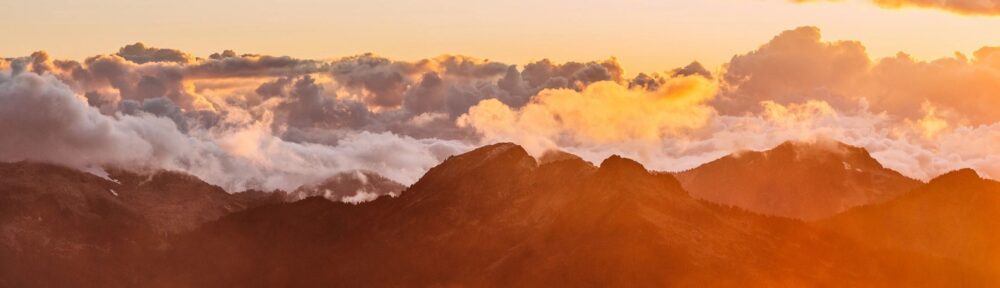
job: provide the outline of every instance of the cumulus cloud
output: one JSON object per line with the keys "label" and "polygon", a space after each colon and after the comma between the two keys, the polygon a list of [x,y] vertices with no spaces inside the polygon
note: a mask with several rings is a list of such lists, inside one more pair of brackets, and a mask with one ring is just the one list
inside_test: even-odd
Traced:
{"label": "cumulus cloud", "polygon": [[45,51],[36,52],[29,57],[12,60],[10,66],[11,72],[26,71],[54,75],[80,94],[88,94],[109,104],[117,105],[118,101],[126,99],[140,101],[151,98],[167,97],[185,110],[214,110],[216,105],[198,93],[191,83],[200,79],[278,77],[298,76],[327,70],[326,63],[312,60],[302,60],[284,56],[272,56],[248,54],[236,55],[231,51],[223,56],[200,59],[178,50],[148,47],[140,43],[124,46],[115,54],[90,57],[81,62],[73,61],[52,60]]}
{"label": "cumulus cloud", "polygon": [[861,43],[850,41],[822,42],[819,28],[804,27],[783,32],[754,51],[734,57],[725,67],[721,79],[722,91],[714,104],[724,114],[734,115],[760,112],[759,101],[773,101],[780,104],[798,103],[814,99],[822,100],[841,110],[853,110],[866,105],[877,112],[885,111],[896,117],[915,119],[923,116],[923,105],[929,103],[937,107],[938,111],[972,124],[988,124],[1000,121],[1000,115],[991,109],[1000,105],[1000,57],[1000,48],[986,47],[976,51],[972,58],[959,54],[952,58],[945,58],[929,61],[918,61],[901,52],[898,56],[871,61]]}
{"label": "cumulus cloud", "polygon": [[[575,95],[564,97],[573,101],[552,101],[554,95],[573,95],[574,91],[542,90],[524,107],[512,108],[493,100],[482,101],[459,120],[460,125],[475,128],[485,141],[512,141],[527,145],[533,154],[540,156],[545,149],[560,149],[578,154],[591,161],[598,161],[614,153],[638,159],[652,168],[671,171],[688,169],[735,151],[768,149],[788,140],[810,140],[830,138],[867,148],[884,164],[909,176],[925,180],[953,169],[971,167],[990,177],[997,177],[996,148],[982,141],[995,141],[998,117],[990,107],[1000,107],[996,48],[986,47],[975,52],[971,58],[962,55],[930,61],[916,61],[904,54],[884,59],[870,59],[861,43],[851,41],[824,42],[818,28],[804,27],[784,32],[752,52],[734,56],[716,79],[697,63],[664,73],[640,74],[622,84],[594,83]],[[627,97],[602,97],[606,95],[641,95],[646,91],[669,91],[670,82],[693,77],[707,84],[705,97],[690,97],[699,100],[666,108]],[[608,116],[605,109],[626,115],[643,115],[632,118]],[[635,104],[654,111],[639,109],[621,103]],[[977,137],[967,142],[958,141],[964,137]],[[592,91],[615,91],[623,93],[596,93]],[[692,119],[688,122],[663,119]]]}
{"label": "cumulus cloud", "polygon": [[40,77],[33,73],[22,73],[15,76],[0,73],[0,136],[0,157],[7,161],[28,160],[37,160],[61,163],[81,167],[97,162],[131,164],[161,157],[175,153],[171,133],[179,133],[170,120],[163,118],[143,118],[131,116],[124,116],[115,121],[82,104],[67,87],[53,77]]}
{"label": "cumulus cloud", "polygon": [[785,104],[811,99],[826,99],[840,107],[846,106],[854,95],[845,93],[843,87],[852,87],[867,70],[870,62],[863,46],[859,42],[845,41],[828,43],[821,41],[820,29],[814,27],[803,27],[783,32],[756,50],[746,54],[734,56],[726,66],[724,73],[720,76],[724,90],[715,103],[721,112],[728,114],[736,114],[759,111],[761,101],[770,101]]}
{"label": "cumulus cloud", "polygon": [[[825,141],[830,139],[865,148],[885,166],[917,179],[928,180],[938,175],[961,168],[973,168],[986,177],[1000,178],[1000,146],[989,144],[1000,140],[1000,123],[983,126],[956,125],[945,122],[944,128],[929,126],[917,121],[898,121],[884,113],[874,113],[868,110],[840,111],[820,99],[800,103],[784,105],[771,101],[760,102],[761,113],[738,115],[717,115],[708,119],[702,126],[682,133],[667,134],[654,141],[637,141],[633,138],[620,139],[602,144],[577,141],[560,141],[560,137],[544,138],[541,146],[531,140],[537,135],[551,135],[544,133],[518,131],[536,126],[526,123],[520,123],[506,130],[498,130],[507,133],[497,139],[511,140],[529,144],[529,151],[539,157],[547,149],[558,149],[578,155],[589,161],[596,163],[611,155],[616,154],[638,160],[651,169],[663,171],[683,171],[737,151],[770,149],[785,141]],[[513,114],[500,115],[493,118],[517,117],[517,111]],[[929,119],[935,119],[932,110],[928,109]],[[509,123],[503,120],[496,123]],[[533,123],[541,125],[541,121]]]}
{"label": "cumulus cloud", "polygon": [[202,59],[174,49],[148,47],[139,43],[124,47],[114,54],[93,56],[82,61],[60,60],[40,51],[24,57],[0,59],[0,157],[0,161],[34,160],[59,163],[85,169],[118,166],[137,169],[166,169],[187,172],[232,191],[247,189],[292,189],[344,171],[369,170],[405,184],[414,182],[424,171],[450,155],[496,141],[516,141],[538,157],[550,149],[569,151],[595,163],[612,154],[625,155],[657,170],[685,170],[735,151],[768,149],[784,141],[829,138],[864,147],[887,166],[922,180],[953,169],[972,166],[985,176],[1000,178],[1000,152],[991,144],[1000,141],[1000,115],[991,109],[1000,106],[1000,47],[985,47],[967,55],[923,61],[902,54],[882,59],[870,59],[861,43],[850,41],[824,41],[818,28],[803,27],[783,32],[753,51],[735,55],[729,63],[709,69],[697,62],[679,68],[628,75],[617,60],[557,63],[545,59],[518,66],[452,54],[414,61],[402,61],[366,54],[326,61],[222,51]]}
{"label": "cumulus cloud", "polygon": [[[1000,15],[1000,0],[868,0],[871,2],[882,7],[895,9],[913,7],[940,9],[960,14],[981,15]],[[822,0],[791,0],[794,2],[814,2]]]}
{"label": "cumulus cloud", "polygon": [[705,103],[715,95],[715,86],[708,80],[699,76],[687,76],[670,79],[657,90],[631,89],[618,83],[607,81],[593,83],[580,92],[567,89],[544,89],[526,105],[518,109],[514,109],[496,100],[485,100],[470,109],[467,114],[458,119],[459,125],[471,127],[481,133],[487,142],[510,141],[519,143],[538,155],[546,150],[567,146],[588,146],[627,145],[631,143],[658,143],[666,138],[702,127],[715,112]]}
{"label": "cumulus cloud", "polygon": [[412,183],[427,169],[450,155],[471,148],[460,142],[431,139],[416,139],[388,133],[357,132],[348,134],[335,145],[327,145],[287,142],[271,134],[269,120],[252,122],[240,127],[223,128],[193,131],[187,134],[178,129],[174,121],[158,114],[175,110],[159,110],[164,100],[147,100],[134,108],[149,112],[126,114],[105,115],[74,94],[70,88],[51,75],[42,76],[29,72],[15,75],[0,73],[0,136],[0,160],[7,161],[31,160],[58,163],[84,169],[100,169],[109,165],[137,169],[167,169],[187,172],[232,191],[247,189],[293,189],[305,183],[312,183],[339,172],[361,169],[376,170],[389,178],[402,183]]}

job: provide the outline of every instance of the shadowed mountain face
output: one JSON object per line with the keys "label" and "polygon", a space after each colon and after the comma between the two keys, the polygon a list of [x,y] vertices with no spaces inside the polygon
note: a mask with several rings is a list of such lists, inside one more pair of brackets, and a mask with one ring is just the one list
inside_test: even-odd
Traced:
{"label": "shadowed mountain face", "polygon": [[884,247],[951,259],[1000,279],[1000,201],[1000,182],[980,178],[973,170],[964,169],[945,174],[932,180],[928,184],[889,202],[856,208],[821,223],[825,227],[849,237]]}
{"label": "shadowed mountain face", "polygon": [[634,161],[613,156],[596,167],[573,156],[540,165],[519,146],[499,143],[451,158],[433,169],[398,197],[354,205],[332,202],[318,198],[251,209],[222,218],[184,236],[171,251],[164,274],[154,282],[163,286],[437,286],[491,286],[496,287],[547,286],[760,286],[889,286],[944,286],[956,283],[980,284],[985,279],[946,261],[911,253],[878,250],[796,220],[762,216],[697,200],[687,195],[673,175],[651,173]]}
{"label": "shadowed mountain face", "polygon": [[856,206],[883,202],[896,197],[918,186],[920,182],[906,177],[895,171],[885,168],[861,148],[827,140],[815,142],[786,142],[770,150],[761,152],[749,151],[736,153],[677,174],[682,184],[693,196],[717,203],[739,207],[758,213],[809,220],[826,218]]}
{"label": "shadowed mountain face", "polygon": [[107,179],[83,172],[54,165],[21,162],[0,164],[0,260],[0,287],[26,287],[41,286],[70,287],[88,283],[99,286],[103,283],[137,283],[147,271],[140,270],[140,264],[168,243],[167,235],[189,231],[202,224],[239,210],[274,202],[272,194],[229,194],[192,176],[169,172],[138,174],[122,171],[112,171]]}
{"label": "shadowed mountain face", "polygon": [[[0,165],[0,221],[3,225],[0,253],[0,286],[185,287],[415,287],[437,286],[506,287],[627,287],[676,286],[741,287],[892,286],[915,287],[981,287],[999,285],[997,272],[974,265],[996,265],[992,257],[972,254],[975,249],[993,249],[991,242],[970,248],[960,245],[963,237],[980,237],[974,241],[995,241],[987,221],[997,209],[995,182],[935,181],[896,200],[852,210],[840,218],[813,224],[783,217],[764,216],[690,197],[672,174],[650,172],[637,162],[614,155],[596,166],[566,153],[554,153],[537,161],[514,144],[495,144],[449,158],[396,197],[382,197],[370,202],[350,204],[313,196],[293,203],[280,202],[286,195],[250,192],[231,195],[186,175],[163,173],[143,176],[119,171],[110,174],[114,181],[56,166],[20,163]],[[932,205],[938,188],[969,190],[942,212]],[[965,221],[956,211],[976,211],[975,220],[958,229],[948,225]],[[887,228],[870,241],[863,235],[882,228],[881,223],[901,223],[895,231]],[[943,243],[932,243],[933,231],[952,233]],[[905,246],[906,237],[926,237]],[[933,211],[920,217],[910,213],[918,210]]]}

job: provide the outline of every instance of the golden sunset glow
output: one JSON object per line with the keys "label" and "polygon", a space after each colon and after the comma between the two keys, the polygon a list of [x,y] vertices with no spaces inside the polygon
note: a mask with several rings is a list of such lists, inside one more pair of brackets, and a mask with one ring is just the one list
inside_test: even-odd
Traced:
{"label": "golden sunset glow", "polygon": [[0,49],[0,56],[19,56],[43,49],[60,59],[79,59],[116,50],[124,44],[141,41],[151,45],[179,49],[201,57],[227,49],[244,52],[322,59],[372,52],[394,59],[416,60],[445,53],[471,55],[508,63],[523,63],[548,58],[558,62],[591,60],[617,56],[630,73],[663,71],[698,59],[713,71],[733,55],[752,49],[779,31],[805,25],[821,27],[827,40],[861,40],[873,57],[886,57],[904,51],[924,61],[949,56],[956,52],[969,53],[985,45],[1000,43],[1000,18],[980,16],[963,16],[936,9],[885,10],[864,0],[794,4],[786,0],[737,1],[723,0],[687,1],[577,1],[569,4],[558,1],[369,1],[363,2],[294,0],[278,4],[271,1],[169,1],[165,2],[36,0],[0,2],[0,31],[9,38]]}
{"label": "golden sunset glow", "polygon": [[0,287],[1000,287],[1000,61],[1000,0],[979,0],[419,1],[240,0],[236,1],[0,0],[0,197]]}

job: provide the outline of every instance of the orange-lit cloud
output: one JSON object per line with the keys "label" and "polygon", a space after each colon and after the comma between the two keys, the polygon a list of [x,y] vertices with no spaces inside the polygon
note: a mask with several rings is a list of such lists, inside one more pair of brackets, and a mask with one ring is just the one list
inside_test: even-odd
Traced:
{"label": "orange-lit cloud", "polygon": [[178,50],[131,44],[113,54],[93,56],[83,61],[60,60],[40,51],[24,57],[0,59],[0,161],[41,160],[90,169],[110,165],[186,171],[231,190],[250,188],[289,189],[350,169],[373,170],[401,183],[410,183],[432,165],[452,154],[495,141],[515,141],[537,156],[549,149],[567,150],[594,162],[618,153],[658,170],[684,170],[738,150],[770,148],[784,141],[829,138],[867,148],[882,163],[909,176],[926,179],[956,168],[971,167],[989,177],[1000,178],[1000,123],[1000,115],[992,110],[1000,105],[1000,47],[985,47],[970,54],[932,60],[917,60],[905,54],[879,59],[870,57],[860,41],[824,41],[818,27],[802,27],[783,32],[754,50],[736,55],[719,70],[694,62],[684,67],[629,75],[615,58],[599,61],[558,63],[546,59],[517,66],[454,54],[413,61],[402,61],[366,54],[330,60],[314,60],[226,51],[201,58]]}
{"label": "orange-lit cloud", "polygon": [[994,0],[875,0],[874,2],[879,5],[885,7],[894,8],[907,7],[911,6],[915,7],[934,8],[943,9],[959,13],[967,14],[1000,15],[1000,1]]}
{"label": "orange-lit cloud", "polygon": [[[962,14],[977,15],[1000,15],[1000,1],[996,0],[869,0],[873,3],[882,7],[895,9],[913,7],[940,9]],[[794,2],[814,2],[823,0],[791,0]],[[836,0],[826,0],[829,1],[838,1]]]}
{"label": "orange-lit cloud", "polygon": [[564,146],[621,144],[634,143],[660,143],[662,139],[703,127],[715,111],[706,104],[715,94],[716,85],[701,76],[683,76],[668,80],[656,90],[630,89],[616,82],[606,81],[591,84],[581,91],[562,89],[549,89],[541,91],[531,102],[519,109],[513,109],[495,100],[485,100],[474,106],[457,121],[460,126],[472,127],[485,136],[486,142],[511,141],[519,143],[538,155],[548,149],[557,149]]}
{"label": "orange-lit cloud", "polygon": [[766,44],[751,52],[736,56],[727,64],[721,77],[722,93],[715,104],[724,114],[737,114],[759,110],[758,102],[768,100],[783,104],[819,99],[827,102],[839,109],[857,109],[864,106],[878,112],[884,111],[899,117],[916,119],[923,116],[923,106],[928,102],[940,112],[953,112],[954,120],[978,124],[994,123],[1000,120],[1000,115],[991,108],[1000,106],[1000,64],[1000,50],[995,47],[985,47],[976,51],[971,58],[961,54],[954,57],[922,62],[902,53],[894,57],[872,60],[865,52],[865,47],[855,41],[823,42],[818,28],[804,27],[781,33]]}

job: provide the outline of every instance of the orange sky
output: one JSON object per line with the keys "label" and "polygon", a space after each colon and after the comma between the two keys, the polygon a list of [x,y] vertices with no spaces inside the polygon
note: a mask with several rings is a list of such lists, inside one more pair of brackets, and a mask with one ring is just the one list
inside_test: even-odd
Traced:
{"label": "orange sky", "polygon": [[863,42],[873,57],[890,56],[901,50],[921,59],[932,59],[960,52],[968,54],[982,46],[1000,44],[1000,17],[961,15],[933,9],[885,9],[859,1],[797,4],[781,0],[625,1],[481,1],[326,1],[304,0],[280,1],[247,0],[241,1],[100,1],[34,0],[0,2],[0,31],[6,40],[0,46],[0,57],[24,56],[42,48],[57,58],[79,59],[101,53],[112,53],[125,44],[141,41],[154,46],[176,48],[202,57],[228,48],[245,53],[262,53],[321,59],[371,52],[398,59],[418,59],[448,53],[469,55],[512,63],[548,58],[558,61],[603,59],[616,56],[631,73],[667,70],[697,60],[714,68],[738,53],[749,51],[785,29],[811,24],[822,29],[827,40],[857,40]]}

